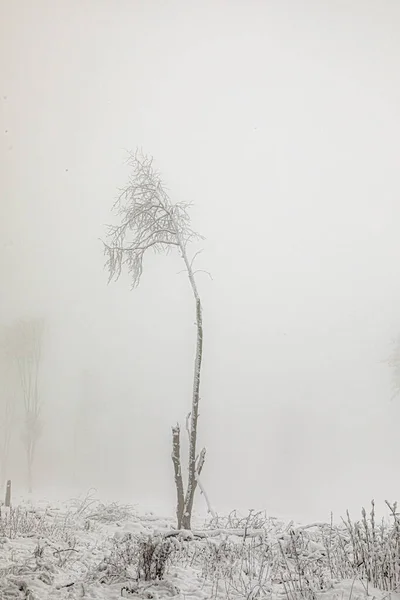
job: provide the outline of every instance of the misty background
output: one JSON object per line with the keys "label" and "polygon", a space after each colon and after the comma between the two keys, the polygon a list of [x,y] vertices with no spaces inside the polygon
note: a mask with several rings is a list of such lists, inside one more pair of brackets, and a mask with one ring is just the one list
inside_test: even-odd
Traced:
{"label": "misty background", "polygon": [[[153,156],[173,201],[192,201],[192,227],[207,238],[190,250],[203,248],[196,265],[211,272],[213,279],[199,272],[198,283],[203,302],[204,356],[198,443],[208,448],[202,480],[216,512],[254,508],[303,520],[357,512],[371,500],[400,499],[399,450],[400,401],[391,399],[390,372],[384,362],[400,329],[400,279],[399,274],[400,4],[395,0],[270,1],[98,0],[2,0],[0,4],[1,84],[0,322],[4,326],[21,317],[46,319],[41,382],[44,427],[35,462],[35,489],[66,495],[96,487],[98,494],[172,513],[176,507],[171,454],[171,425],[183,422],[190,409],[195,335],[193,298],[178,255],[148,255],[140,287],[132,292],[127,275],[108,287],[101,241],[117,191],[129,180],[126,151],[139,147]],[[12,440],[11,473],[16,486],[23,486],[25,469],[19,433]],[[79,456],[74,458],[73,437],[78,426],[81,437]],[[196,509],[204,510],[204,499],[197,494]]]}

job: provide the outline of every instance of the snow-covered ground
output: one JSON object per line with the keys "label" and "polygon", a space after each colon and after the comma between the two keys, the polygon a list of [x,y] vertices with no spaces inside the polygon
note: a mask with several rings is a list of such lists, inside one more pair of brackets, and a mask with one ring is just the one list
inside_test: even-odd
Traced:
{"label": "snow-covered ground", "polygon": [[[48,600],[88,598],[109,600],[124,597],[153,599],[175,597],[180,599],[243,598],[250,600],[261,598],[296,600],[302,598],[309,600],[357,600],[368,595],[375,600],[400,600],[400,595],[378,590],[346,565],[349,540],[336,532],[323,535],[325,524],[317,524],[304,528],[259,514],[250,514],[245,519],[235,514],[209,522],[197,518],[193,524],[193,533],[176,534],[174,517],[160,517],[134,507],[113,503],[103,504],[90,495],[79,499],[63,502],[22,500],[10,508],[1,507],[0,528],[0,599]],[[146,572],[152,579],[146,580]]]}

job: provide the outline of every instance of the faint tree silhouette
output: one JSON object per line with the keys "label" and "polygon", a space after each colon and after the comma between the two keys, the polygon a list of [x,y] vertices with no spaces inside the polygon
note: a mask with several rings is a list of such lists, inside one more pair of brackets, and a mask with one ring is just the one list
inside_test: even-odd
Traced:
{"label": "faint tree silhouette", "polygon": [[0,454],[0,485],[3,485],[9,477],[9,467],[10,447],[15,421],[15,414],[17,395],[17,379],[15,365],[8,352],[7,341],[6,334],[7,330],[3,330],[1,339],[0,358]]}
{"label": "faint tree silhouette", "polygon": [[39,318],[17,322],[8,329],[6,337],[6,343],[8,355],[14,361],[22,392],[24,415],[24,428],[22,438],[25,446],[27,462],[28,488],[31,493],[33,485],[33,466],[37,442],[42,432],[41,413],[42,405],[39,392],[39,375],[42,353],[42,345],[44,330],[44,321]]}
{"label": "faint tree silhouette", "polygon": [[400,335],[393,341],[392,350],[389,356],[390,357],[384,361],[388,364],[392,371],[392,400],[400,393]]}

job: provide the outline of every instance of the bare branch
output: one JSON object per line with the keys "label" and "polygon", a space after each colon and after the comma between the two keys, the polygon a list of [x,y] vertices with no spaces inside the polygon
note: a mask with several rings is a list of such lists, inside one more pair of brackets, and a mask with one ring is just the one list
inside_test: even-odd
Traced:
{"label": "bare branch", "polygon": [[189,426],[190,420],[191,412],[189,412],[186,417],[185,425],[189,440],[190,442],[190,424]]}
{"label": "bare branch", "polygon": [[247,538],[259,537],[264,538],[267,532],[263,529],[232,529],[226,528],[228,529],[219,528],[221,529],[197,530],[172,530],[165,532],[160,532],[165,538],[172,537],[179,537],[188,540],[198,538],[202,539],[207,538],[213,538],[221,535],[228,536],[246,537]]}
{"label": "bare branch", "polygon": [[138,151],[129,156],[128,163],[132,170],[128,185],[121,191],[114,204],[113,209],[117,216],[121,217],[121,223],[117,226],[107,226],[107,242],[103,242],[106,258],[106,267],[109,272],[109,281],[120,278],[123,267],[126,267],[132,279],[132,286],[135,287],[139,284],[143,269],[144,256],[147,250],[166,253],[174,247],[180,247],[183,251],[189,241],[202,238],[191,229],[188,211],[189,203],[180,203],[172,204],[159,174],[153,167],[153,159],[145,156]]}
{"label": "bare branch", "polygon": [[194,255],[191,261],[190,266],[191,270],[193,267],[193,265],[196,258],[199,254],[203,252],[203,249],[201,249],[197,251]]}
{"label": "bare branch", "polygon": [[202,269],[199,269],[193,272],[194,276],[197,273],[203,273],[207,274],[210,278],[212,281],[213,279],[211,273],[207,271]]}
{"label": "bare branch", "polygon": [[[210,272],[203,269],[198,269],[194,271],[193,270],[193,264],[196,258],[203,250],[204,249],[200,249],[200,250],[196,252],[192,259],[190,263],[190,268],[193,272],[193,276],[194,275],[201,272],[206,274],[211,278],[209,279],[213,280],[213,278]],[[177,273],[178,275],[182,273],[188,273],[188,269],[187,268],[182,270]]]}
{"label": "bare branch", "polygon": [[207,449],[203,448],[200,454],[198,465],[195,472],[195,477],[200,490],[205,499],[207,507],[208,512],[212,515],[213,518],[216,518],[217,514],[213,509],[205,489],[200,478],[200,475],[204,464],[205,458],[206,450]]}

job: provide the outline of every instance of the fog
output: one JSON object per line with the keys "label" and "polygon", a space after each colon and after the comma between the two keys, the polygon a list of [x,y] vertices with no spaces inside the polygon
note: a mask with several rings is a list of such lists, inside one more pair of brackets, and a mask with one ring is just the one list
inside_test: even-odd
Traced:
{"label": "fog", "polygon": [[[191,405],[195,335],[193,297],[178,254],[147,254],[140,286],[132,292],[128,274],[108,286],[102,246],[106,223],[116,222],[110,211],[118,191],[128,181],[127,152],[138,147],[152,156],[173,201],[192,201],[192,226],[206,239],[190,248],[191,255],[202,248],[196,267],[211,272],[196,275],[203,304],[204,352],[198,443],[208,449],[202,480],[216,512],[254,508],[303,520],[357,512],[371,500],[400,499],[398,460],[400,400],[391,400],[390,371],[385,363],[392,339],[400,332],[399,224],[400,54],[400,4],[395,0],[317,1],[205,0],[198,2],[179,0],[37,0],[1,1],[1,87],[0,320],[3,327],[20,318],[44,318],[46,323],[40,378],[43,429],[34,466],[35,490],[66,496],[96,488],[98,495],[174,513],[175,497],[171,451],[171,425],[184,422]],[[18,422],[15,426],[9,472],[17,488],[25,489],[25,462]],[[79,452],[75,455],[73,440],[79,423]],[[197,494],[196,510],[204,510],[204,499]]]}

